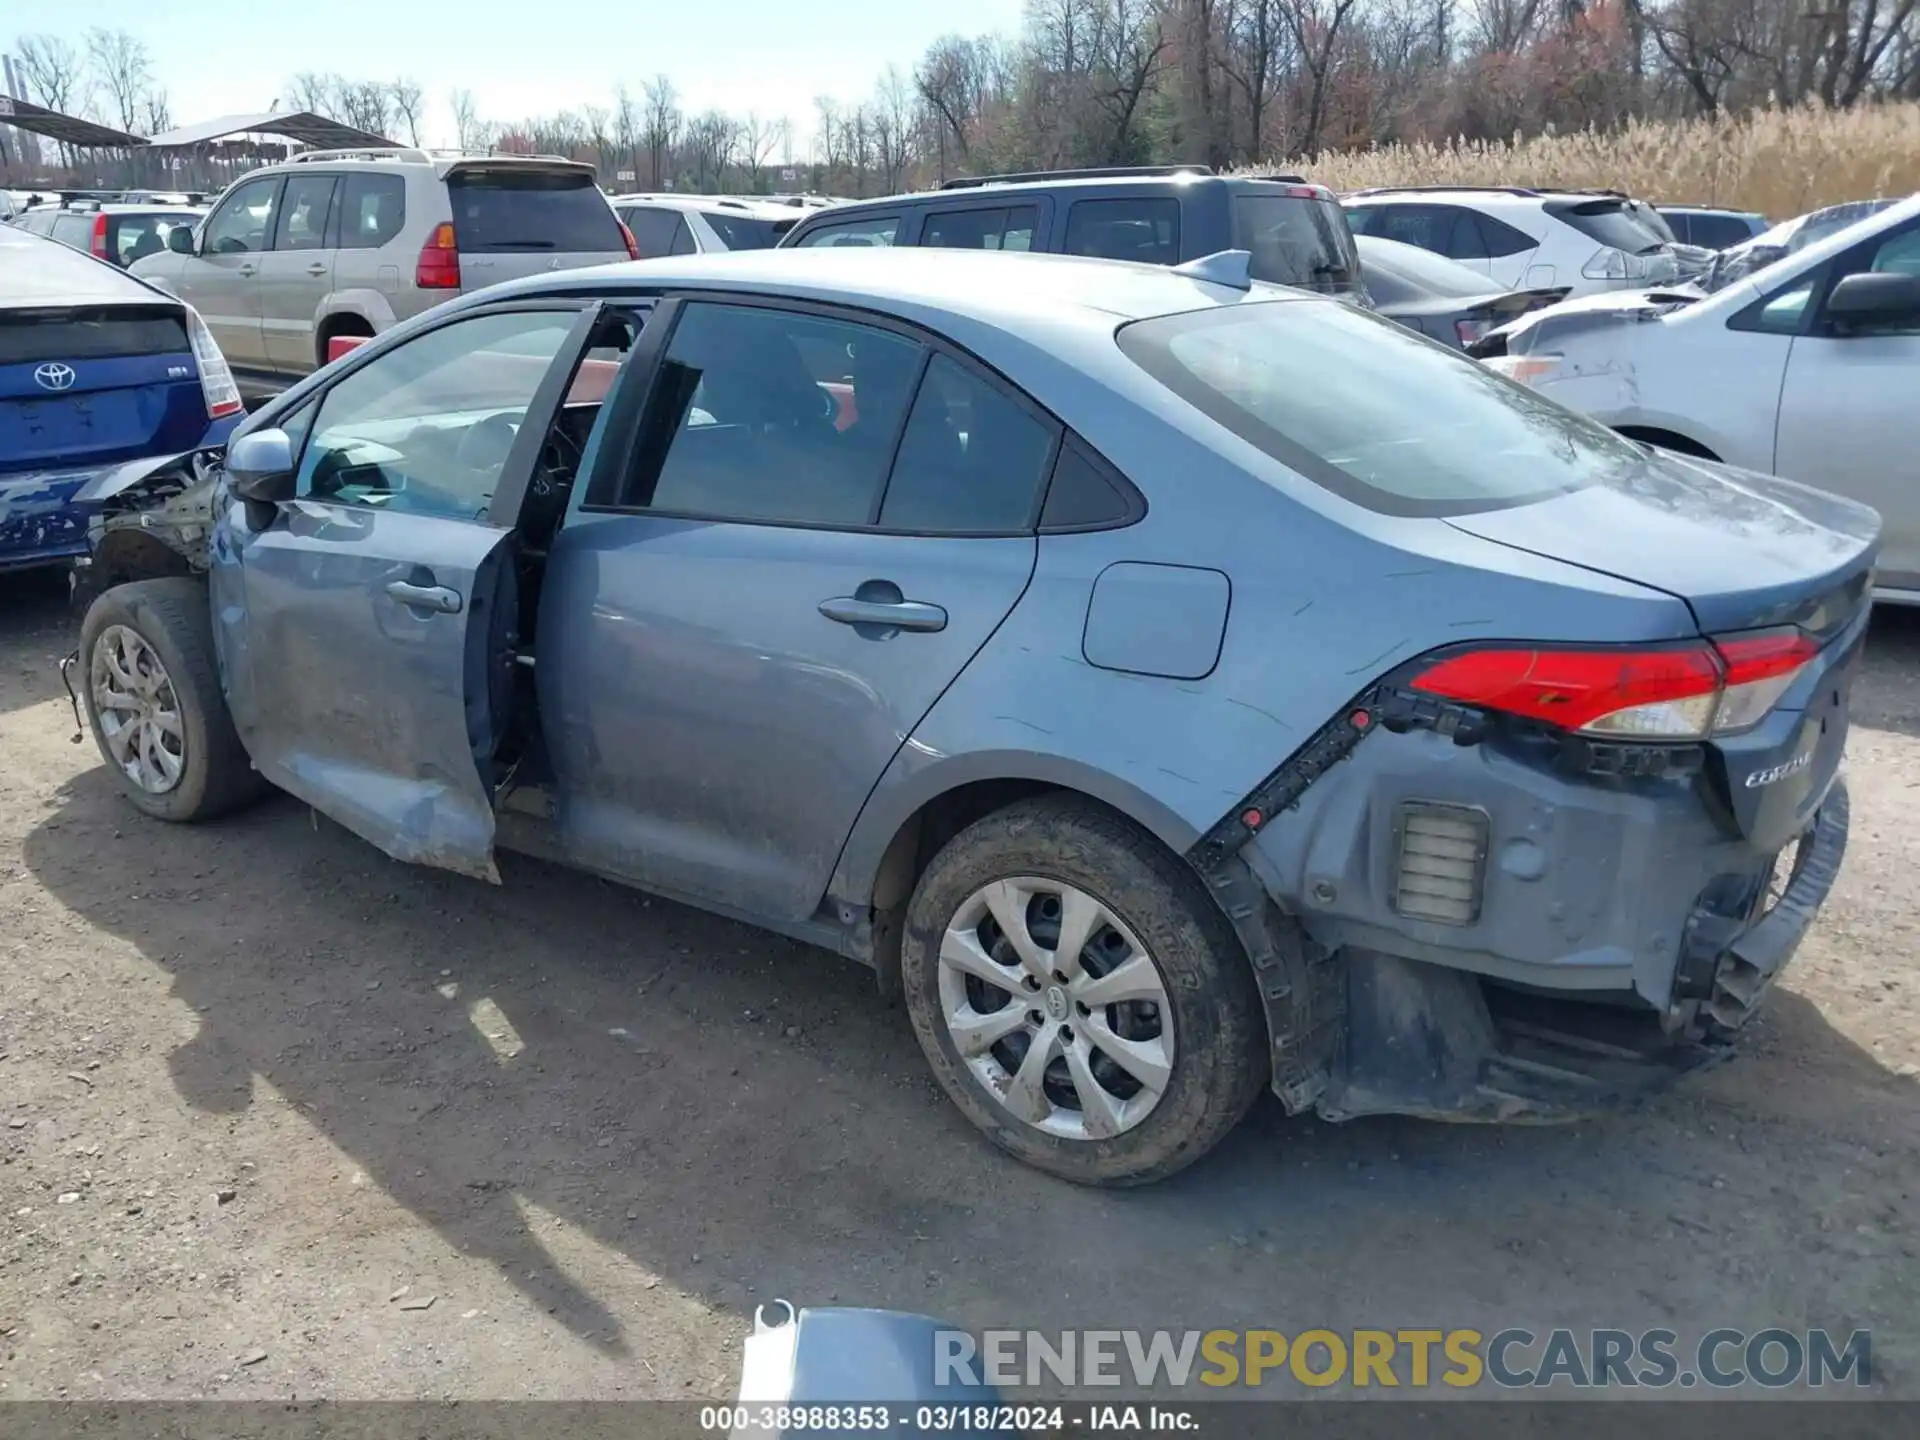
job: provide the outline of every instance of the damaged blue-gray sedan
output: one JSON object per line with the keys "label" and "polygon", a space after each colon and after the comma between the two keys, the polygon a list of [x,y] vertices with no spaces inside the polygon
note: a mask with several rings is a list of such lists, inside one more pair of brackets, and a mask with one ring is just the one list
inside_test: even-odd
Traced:
{"label": "damaged blue-gray sedan", "polygon": [[532,853],[841,951],[900,994],[936,1078],[969,1121],[1014,1155],[1070,1180],[1117,1185],[1163,1178],[1207,1153],[1269,1088],[1291,1112],[1546,1120],[1622,1103],[1729,1049],[1812,922],[1841,862],[1848,822],[1840,770],[1877,540],[1874,512],[1810,489],[1646,449],[1354,306],[1249,282],[1242,253],[1166,270],[1062,257],[864,249],[675,258],[545,277],[466,296],[391,331],[268,404],[229,446],[99,486],[77,678],[100,749],[136,807],[163,820],[204,821],[277,786],[398,858],[494,880],[496,848]]}

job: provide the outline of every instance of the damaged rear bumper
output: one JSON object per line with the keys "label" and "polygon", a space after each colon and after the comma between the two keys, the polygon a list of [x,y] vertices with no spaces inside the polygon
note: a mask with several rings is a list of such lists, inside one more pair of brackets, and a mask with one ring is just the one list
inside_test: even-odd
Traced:
{"label": "damaged rear bumper", "polygon": [[1730,928],[1721,916],[1696,914],[1686,928],[1700,966],[1700,996],[1677,995],[1666,1012],[1485,983],[1469,972],[1365,950],[1346,952],[1343,1040],[1313,1106],[1323,1117],[1337,1120],[1390,1112],[1463,1122],[1562,1122],[1630,1105],[1664,1090],[1681,1076],[1722,1060],[1793,957],[1835,882],[1849,831],[1849,800],[1844,781],[1837,778],[1794,853],[1791,874],[1775,902]]}

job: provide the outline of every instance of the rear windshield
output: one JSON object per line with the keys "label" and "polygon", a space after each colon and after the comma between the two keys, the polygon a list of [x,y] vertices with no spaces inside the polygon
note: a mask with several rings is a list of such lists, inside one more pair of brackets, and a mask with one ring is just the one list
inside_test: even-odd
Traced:
{"label": "rear windshield", "polygon": [[1602,246],[1636,254],[1656,249],[1666,242],[1645,225],[1622,200],[1603,199],[1576,203],[1549,204],[1548,212]]}
{"label": "rear windshield", "polygon": [[721,210],[704,210],[698,213],[715,229],[729,250],[773,248],[781,237],[797,223],[799,216],[788,219],[769,220]]}
{"label": "rear windshield", "polygon": [[188,353],[190,346],[182,314],[161,308],[88,308],[0,312],[0,365],[61,361],[65,362]]}
{"label": "rear windshield", "polygon": [[1251,252],[1250,274],[1255,280],[1334,293],[1350,292],[1358,283],[1360,267],[1345,212],[1334,200],[1240,193],[1233,200],[1233,246]]}
{"label": "rear windshield", "polygon": [[1644,466],[1644,455],[1630,442],[1476,363],[1350,305],[1283,299],[1134,321],[1119,331],[1120,349],[1146,372],[1212,420],[1297,473],[1352,502],[1392,515],[1446,515],[1507,507],[1585,487],[1607,476]]}
{"label": "rear windshield", "polygon": [[613,210],[588,176],[576,172],[457,172],[449,178],[449,193],[458,247],[466,252],[611,252],[624,257],[626,251]]}
{"label": "rear windshield", "polygon": [[1376,303],[1415,302],[1426,299],[1483,297],[1501,288],[1483,274],[1448,258],[1420,248],[1391,241],[1370,239],[1360,251],[1366,288]]}

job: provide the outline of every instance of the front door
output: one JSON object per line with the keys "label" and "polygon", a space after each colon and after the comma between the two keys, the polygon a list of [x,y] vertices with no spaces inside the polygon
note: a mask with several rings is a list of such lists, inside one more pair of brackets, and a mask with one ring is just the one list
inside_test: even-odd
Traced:
{"label": "front door", "polygon": [[[569,517],[550,554],[538,625],[540,713],[556,777],[556,837],[574,860],[627,880],[761,919],[802,921],[816,910],[843,843],[873,785],[925,714],[1020,599],[1035,565],[1034,519],[1056,427],[997,381],[914,335],[817,311],[693,300],[654,322],[672,328],[662,360],[622,377],[585,506]],[[623,399],[652,380],[645,414],[615,435]]]}
{"label": "front door", "polygon": [[275,508],[229,500],[214,551],[214,613],[230,708],[249,754],[266,777],[396,857],[493,879],[493,762],[518,616],[513,514],[495,513],[495,492],[515,511],[560,392],[550,375],[570,367],[594,312],[550,303],[465,314],[360,363],[285,424],[306,439],[298,461],[296,498]]}
{"label": "front door", "polygon": [[[1906,325],[1868,331],[1841,332],[1819,316],[1792,340],[1780,402],[1773,469],[1778,473],[1872,505],[1882,514],[1882,544],[1877,571],[1880,584],[1902,589],[1920,589],[1920,389],[1920,326]],[[1844,274],[1872,271],[1920,275],[1920,220],[1886,232],[1839,258],[1819,293]]]}
{"label": "front door", "polygon": [[329,246],[329,220],[337,188],[337,176],[324,173],[303,173],[288,177],[280,200],[271,248],[260,257],[256,286],[260,297],[262,344],[267,366],[282,374],[303,374],[317,367],[316,316],[333,286],[333,251]]}
{"label": "front door", "polygon": [[268,367],[262,333],[258,280],[261,260],[270,245],[282,180],[277,176],[242,183],[226,196],[204,223],[196,255],[186,258],[179,273],[178,293],[200,313],[231,366],[257,372]]}

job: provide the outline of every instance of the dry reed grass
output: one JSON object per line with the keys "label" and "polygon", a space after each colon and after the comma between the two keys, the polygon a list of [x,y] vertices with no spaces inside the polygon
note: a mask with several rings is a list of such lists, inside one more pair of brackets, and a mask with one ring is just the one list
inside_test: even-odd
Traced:
{"label": "dry reed grass", "polygon": [[1655,202],[1709,204],[1757,211],[1779,220],[1834,202],[1920,192],[1920,104],[1907,103],[1832,111],[1816,108],[1758,112],[1739,118],[1670,123],[1634,122],[1621,131],[1542,135],[1513,142],[1419,143],[1324,155],[1286,164],[1337,190],[1412,184],[1595,186],[1620,189]]}

